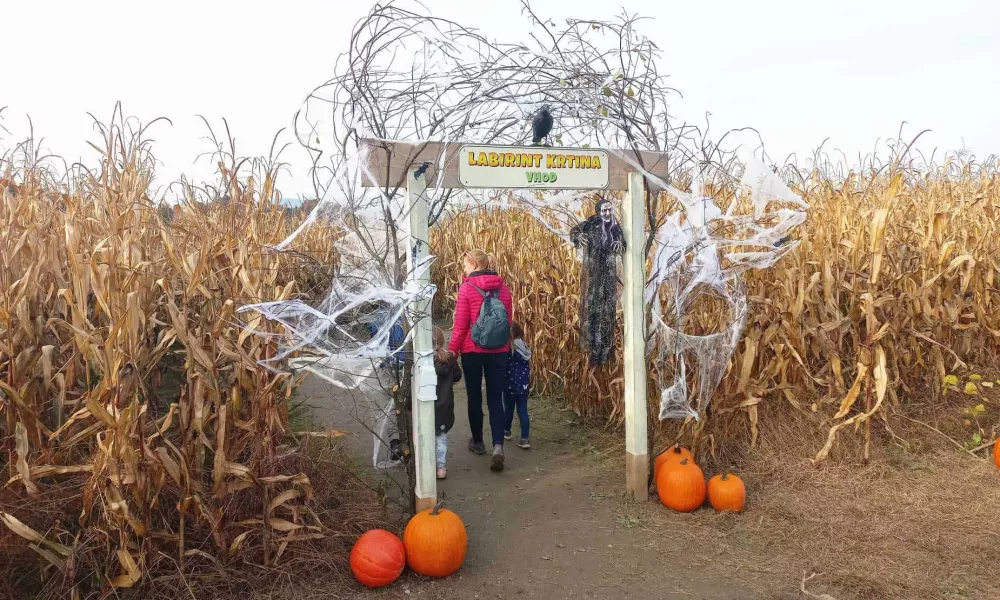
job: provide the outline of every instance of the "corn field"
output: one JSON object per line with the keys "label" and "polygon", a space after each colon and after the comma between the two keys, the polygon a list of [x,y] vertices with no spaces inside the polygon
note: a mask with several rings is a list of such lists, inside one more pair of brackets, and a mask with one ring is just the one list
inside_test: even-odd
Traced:
{"label": "corn field", "polygon": [[[0,162],[0,433],[9,480],[0,493],[0,553],[10,562],[27,558],[40,564],[38,588],[49,597],[83,598],[137,585],[152,573],[194,562],[218,566],[238,559],[268,566],[280,562],[290,545],[330,533],[310,507],[314,483],[290,461],[289,401],[297,382],[257,363],[277,351],[276,330],[264,319],[235,312],[243,304],[297,297],[313,301],[326,293],[337,258],[330,229],[318,225],[298,236],[295,253],[271,250],[302,222],[304,213],[291,214],[274,200],[274,164],[260,163],[248,176],[230,154],[219,154],[220,202],[159,206],[148,197],[154,164],[149,145],[119,122],[105,127],[99,170],[82,173],[67,185],[35,161]],[[705,420],[672,425],[671,435],[698,438],[708,427],[715,439],[738,438],[755,443],[763,409],[794,410],[822,420],[830,432],[816,458],[825,457],[842,428],[862,429],[868,437],[872,421],[904,408],[912,397],[934,393],[957,372],[992,362],[1000,344],[1000,311],[996,299],[1000,178],[995,169],[964,167],[933,175],[904,170],[834,182],[815,176],[798,188],[810,205],[809,219],[797,232],[801,246],[772,268],[747,275],[751,319]],[[536,392],[564,394],[578,415],[623,421],[623,366],[617,356],[602,368],[590,368],[579,348],[579,267],[574,251],[524,211],[487,209],[448,217],[432,228],[433,280],[439,287],[434,313],[451,313],[460,273],[459,258],[464,250],[480,247],[494,254],[516,297],[515,318],[524,324],[534,353]],[[699,333],[717,330],[724,314],[708,305],[697,310],[690,326]],[[655,364],[649,378],[651,422],[658,402]],[[720,205],[734,201],[731,190],[717,190]]]}
{"label": "corn field", "polygon": [[[190,201],[169,209],[156,206],[147,195],[154,163],[147,144],[118,122],[105,128],[100,168],[64,187],[40,165],[7,163],[0,192],[0,431],[9,480],[0,494],[0,553],[12,561],[19,550],[41,561],[42,589],[54,597],[88,598],[94,591],[133,587],[168,556],[174,570],[189,561],[220,564],[245,555],[262,565],[276,562],[289,544],[322,535],[323,529],[305,506],[313,489],[307,475],[283,468],[281,444],[289,432],[288,399],[294,387],[289,375],[264,370],[257,362],[275,351],[275,343],[249,330],[270,331],[259,316],[243,323],[235,313],[240,304],[296,296],[330,280],[322,268],[335,262],[329,242],[316,245],[314,254],[279,254],[266,247],[282,240],[299,222],[272,200],[273,170],[267,166],[240,180],[234,164],[218,163],[228,203],[202,204]],[[44,511],[54,505],[74,517],[69,523]]]}
{"label": "corn field", "polygon": [[[825,458],[841,428],[864,426],[867,444],[872,418],[884,418],[890,409],[901,409],[914,394],[935,393],[947,376],[973,365],[991,365],[1000,345],[1000,304],[996,295],[1000,241],[1000,177],[994,168],[976,169],[961,165],[944,174],[929,176],[903,170],[833,183],[816,175],[796,189],[810,205],[807,223],[798,228],[799,247],[771,268],[746,275],[750,310],[746,330],[709,409],[709,419],[668,425],[676,437],[688,434],[696,439],[706,426],[717,438],[738,435],[755,444],[761,408],[789,408],[823,420],[830,433],[815,459]],[[578,415],[604,417],[611,425],[623,422],[623,386],[621,354],[600,369],[589,366],[579,349],[579,263],[574,250],[523,211],[486,209],[458,214],[432,231],[432,249],[438,257],[432,276],[439,289],[434,312],[443,317],[452,310],[460,275],[459,257],[466,249],[481,248],[494,255],[516,298],[515,318],[522,322],[536,358],[533,362],[536,391],[564,393]],[[689,326],[701,333],[717,331],[727,315],[718,307],[698,310]],[[654,366],[651,362],[648,401],[652,420],[659,402]],[[733,200],[732,191],[715,191],[722,208]],[[616,348],[621,348],[621,317]]]}

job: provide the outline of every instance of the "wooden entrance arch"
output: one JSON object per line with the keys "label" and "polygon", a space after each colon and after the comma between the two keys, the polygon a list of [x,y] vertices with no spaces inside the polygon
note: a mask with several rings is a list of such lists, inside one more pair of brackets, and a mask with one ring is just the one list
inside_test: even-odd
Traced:
{"label": "wooden entrance arch", "polygon": [[[623,275],[624,345],[624,380],[626,439],[626,489],[636,501],[648,500],[648,475],[646,377],[643,294],[645,281],[644,265],[645,217],[643,175],[634,165],[640,165],[648,173],[665,178],[667,165],[665,154],[649,152],[634,153],[574,148],[475,146],[474,156],[462,156],[463,144],[455,143],[363,140],[360,148],[369,168],[363,170],[362,185],[398,192],[406,188],[410,230],[414,240],[406,254],[412,284],[421,287],[429,285],[429,273],[425,270],[419,276],[413,267],[428,257],[429,252],[427,180],[440,181],[443,188],[479,189],[503,187],[555,189],[599,189],[627,192],[623,207],[623,230],[627,241]],[[415,301],[411,314],[424,316],[413,323],[414,364],[412,385],[416,507],[418,511],[432,507],[437,501],[435,465],[434,403],[436,396],[430,299]],[[475,166],[512,167],[522,178],[512,177],[510,169],[504,177],[491,175],[462,178],[461,161],[480,162],[479,150],[493,147],[496,156],[488,156],[486,165]],[[581,175],[560,170],[583,167],[583,160],[541,160],[528,158],[535,154],[561,152],[565,155],[598,153],[607,158],[607,164],[594,168],[592,162],[586,165],[595,172]],[[557,173],[543,182],[538,173]],[[592,186],[579,188],[580,181],[596,183]]]}

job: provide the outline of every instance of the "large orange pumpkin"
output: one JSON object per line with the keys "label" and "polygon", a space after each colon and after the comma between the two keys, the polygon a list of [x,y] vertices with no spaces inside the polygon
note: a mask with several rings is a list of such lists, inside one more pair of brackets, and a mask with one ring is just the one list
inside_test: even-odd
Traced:
{"label": "large orange pumpkin", "polygon": [[693,454],[686,448],[682,447],[679,443],[675,443],[674,445],[668,448],[656,457],[654,464],[654,481],[658,480],[659,472],[664,465],[673,465],[678,464],[685,458],[689,459],[691,462],[695,462]]}
{"label": "large orange pumpkin", "polygon": [[693,460],[685,458],[675,466],[662,469],[657,480],[657,493],[662,503],[669,508],[681,512],[690,512],[701,506],[704,502],[706,494],[706,484],[703,472]]}
{"label": "large orange pumpkin", "polygon": [[709,480],[707,487],[708,499],[713,508],[718,511],[740,512],[744,508],[746,500],[746,491],[744,483],[737,475],[725,473],[720,475],[716,475]]}
{"label": "large orange pumpkin", "polygon": [[467,534],[463,521],[452,511],[441,508],[442,502],[433,508],[422,511],[413,516],[404,530],[403,541],[406,551],[407,562],[412,570],[422,575],[434,577],[445,577],[457,571],[463,564],[467,549]]}
{"label": "large orange pumpkin", "polygon": [[1000,469],[1000,440],[994,443],[993,453],[993,457],[995,465]]}
{"label": "large orange pumpkin", "polygon": [[400,575],[405,567],[405,551],[403,543],[394,533],[381,529],[374,529],[366,532],[359,538],[352,549],[350,556],[350,564],[351,570],[357,580],[366,586],[372,588],[382,587],[393,583]]}

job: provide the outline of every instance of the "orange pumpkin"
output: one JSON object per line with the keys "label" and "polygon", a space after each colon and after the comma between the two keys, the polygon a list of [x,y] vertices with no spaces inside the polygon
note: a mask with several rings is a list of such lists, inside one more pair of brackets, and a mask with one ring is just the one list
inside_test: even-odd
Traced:
{"label": "orange pumpkin", "polygon": [[371,588],[383,587],[392,583],[399,577],[405,567],[405,551],[403,543],[394,533],[381,529],[373,529],[363,534],[357,541],[352,549],[350,556],[350,564],[351,570],[357,580],[364,585]]}
{"label": "orange pumpkin", "polygon": [[692,462],[696,462],[693,455],[687,448],[682,447],[679,443],[675,443],[674,445],[668,448],[656,457],[654,464],[654,482],[658,479],[660,469],[665,465],[672,465],[679,464],[685,457]]}
{"label": "orange pumpkin", "polygon": [[995,465],[1000,469],[1000,440],[994,443],[993,453],[993,457]]}
{"label": "orange pumpkin", "polygon": [[457,571],[463,564],[467,549],[467,534],[463,521],[452,511],[440,508],[443,503],[438,503],[434,508],[422,511],[413,516],[404,530],[403,540],[408,564],[412,570],[422,575],[434,577],[445,577]]}
{"label": "orange pumpkin", "polygon": [[657,480],[657,493],[662,503],[669,508],[681,512],[690,512],[701,506],[704,502],[706,494],[706,484],[703,472],[693,460],[685,458],[675,466],[662,469]]}
{"label": "orange pumpkin", "polygon": [[729,473],[713,476],[708,482],[707,491],[709,502],[715,510],[720,511],[740,512],[744,508],[746,500],[746,491],[744,483],[738,476]]}

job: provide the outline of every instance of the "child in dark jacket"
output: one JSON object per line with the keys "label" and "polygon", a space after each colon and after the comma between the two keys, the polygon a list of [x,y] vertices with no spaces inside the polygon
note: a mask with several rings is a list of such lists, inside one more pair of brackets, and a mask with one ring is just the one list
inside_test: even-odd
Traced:
{"label": "child in dark jacket", "polygon": [[455,417],[454,396],[453,385],[462,379],[462,373],[456,357],[448,352],[444,332],[439,328],[434,328],[435,368],[437,376],[435,411],[436,456],[437,479],[446,479],[447,434],[454,425]]}
{"label": "child in dark jacket", "polygon": [[529,432],[529,419],[527,405],[530,383],[530,365],[531,351],[524,341],[524,335],[523,328],[515,321],[511,326],[511,335],[510,354],[507,364],[507,382],[504,392],[505,424],[505,439],[510,440],[515,408],[517,410],[521,431],[520,439],[517,445],[523,449],[530,449]]}

